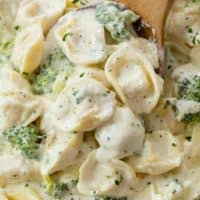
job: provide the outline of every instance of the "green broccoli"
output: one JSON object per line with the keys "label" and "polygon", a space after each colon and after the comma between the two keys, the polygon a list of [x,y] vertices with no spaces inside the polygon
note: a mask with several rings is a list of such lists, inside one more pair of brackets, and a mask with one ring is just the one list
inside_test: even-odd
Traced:
{"label": "green broccoli", "polygon": [[52,189],[51,194],[55,199],[60,199],[64,196],[65,196],[66,193],[69,192],[69,188],[68,183],[64,183],[58,182],[59,183],[55,183],[52,185]]}
{"label": "green broccoli", "polygon": [[200,102],[200,76],[196,75],[194,76],[193,76],[189,78],[185,78],[183,81],[179,82],[178,89],[178,99],[192,100],[193,101]]}
{"label": "green broccoli", "polygon": [[50,187],[49,192],[48,190],[49,195],[53,197],[54,199],[59,200],[63,198],[61,197],[63,197],[68,193],[69,193],[74,186],[76,186],[77,182],[77,180],[69,180],[71,181],[63,182],[57,181],[53,182],[51,186]]}
{"label": "green broccoli", "polygon": [[7,139],[15,148],[20,150],[22,155],[27,158],[30,159],[38,159],[39,155],[39,148],[40,144],[45,137],[45,135],[40,132],[37,127],[36,127],[32,125],[27,125],[29,126],[22,126],[10,128],[3,132],[3,134]]}
{"label": "green broccoli", "polygon": [[200,122],[200,112],[196,112],[198,113],[191,113],[185,114],[183,118],[181,120],[183,123],[187,125],[188,124],[195,124]]}
{"label": "green broccoli", "polygon": [[51,93],[52,91],[53,85],[56,80],[58,76],[62,76],[63,81],[66,81],[72,70],[73,65],[65,55],[61,49],[59,48],[55,48],[47,57],[44,63],[39,69],[32,77],[31,75],[30,81],[36,94],[38,94]]}
{"label": "green broccoli", "polygon": [[113,4],[105,3],[106,4],[101,4],[97,5],[96,10],[96,19],[102,24],[103,24],[106,29],[107,30],[111,33],[111,37],[115,40],[119,42],[127,40],[129,40],[131,36],[131,32],[129,28],[131,24],[131,23],[135,22],[138,18],[138,16],[131,11],[129,10],[123,10],[119,8],[120,7]]}
{"label": "green broccoli", "polygon": [[189,113],[185,114],[184,115],[180,117],[179,115],[180,111],[174,103],[168,103],[168,105],[170,105],[172,109],[177,120],[181,122],[187,126],[190,125],[194,125],[200,122],[200,112],[193,113]]}
{"label": "green broccoli", "polygon": [[[182,80],[178,82],[177,98],[180,100],[182,99],[187,101],[191,101],[200,102],[200,77],[199,75],[195,75],[193,76],[192,76],[185,78]],[[173,105],[175,116],[176,114],[177,119],[183,123],[187,126],[189,125],[193,125],[200,122],[200,112],[197,111],[196,113],[188,113],[181,117],[181,120],[179,117],[179,112],[178,107],[177,109],[175,105]]]}

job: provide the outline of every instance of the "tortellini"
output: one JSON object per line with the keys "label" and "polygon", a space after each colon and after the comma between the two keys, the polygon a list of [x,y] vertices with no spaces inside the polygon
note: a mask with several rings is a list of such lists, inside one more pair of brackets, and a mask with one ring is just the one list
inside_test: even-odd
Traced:
{"label": "tortellini", "polygon": [[8,195],[9,199],[16,200],[20,200],[24,199],[29,200],[42,200],[42,199],[39,194],[32,189],[31,189],[24,187],[25,188],[21,188],[17,191],[12,191],[7,194],[7,197]]}
{"label": "tortellini", "polygon": [[6,67],[0,69],[0,77],[1,81],[0,88],[0,94],[4,92],[11,91],[20,91],[31,92],[31,87],[28,81],[25,79],[18,73],[13,70]]}
{"label": "tortellini", "polygon": [[46,144],[47,149],[44,155],[43,161],[41,169],[43,174],[48,175],[46,174],[51,174],[62,170],[71,164],[72,164],[76,157],[80,149],[80,148],[82,141],[82,134],[71,132],[73,133],[58,133]]}
{"label": "tortellini", "polygon": [[[6,27],[12,27],[13,23],[13,22],[15,19],[19,5],[22,0],[3,0],[3,1],[1,0],[0,12],[0,16],[7,16],[2,20],[5,20],[5,23]],[[5,37],[7,37],[6,31],[5,33],[4,31],[5,35],[3,33],[2,36],[0,32],[0,38]],[[3,30],[0,31],[1,32]]]}
{"label": "tortellini", "polygon": [[130,42],[131,45],[136,49],[137,49],[137,51],[143,54],[149,61],[155,69],[159,68],[159,64],[158,51],[156,44],[154,42],[146,40],[147,39],[139,38],[132,38]]}
{"label": "tortellini", "polygon": [[96,134],[96,138],[100,145],[100,149],[97,151],[97,155],[100,159],[104,159],[123,158],[132,155],[133,153],[137,153],[141,151],[143,145],[144,133],[145,131],[143,126],[139,120],[132,112],[129,108],[125,107],[121,107],[117,108],[114,115],[112,119],[104,124],[104,125],[97,129]]}
{"label": "tortellini", "polygon": [[169,16],[168,19],[166,27],[167,33],[167,40],[168,40],[181,52],[187,55],[190,52],[191,48],[197,45],[200,45],[200,21],[199,6],[199,2],[197,1],[183,0],[178,0],[180,1],[175,1]]}
{"label": "tortellini", "polygon": [[15,39],[15,44],[12,57],[12,60],[14,64],[21,73],[26,73],[30,74],[36,70],[39,65],[41,61],[43,51],[44,47],[44,38],[42,30],[40,26],[41,25],[36,24],[31,26],[30,26],[21,31],[17,36],[16,41]]}
{"label": "tortellini", "polygon": [[62,14],[64,11],[66,5],[66,1],[64,0],[50,0],[52,1],[46,0],[22,0],[18,9],[16,20],[16,24],[20,25],[21,26],[27,26],[35,23],[39,23],[42,27],[42,28],[45,34],[46,33]]}
{"label": "tortellini", "polygon": [[165,35],[162,50],[166,49],[166,64],[160,62],[164,52],[158,48],[156,41],[140,37],[143,20],[115,1],[105,0],[0,0],[0,200],[49,200],[53,199],[66,200],[200,200],[200,194],[200,53],[200,0],[175,0],[166,23]]}
{"label": "tortellini", "polygon": [[1,155],[0,160],[0,186],[11,183],[16,182],[16,180],[20,181],[21,180],[28,180],[33,179],[38,180],[41,178],[40,174],[39,167],[38,163],[31,161],[26,160],[20,157],[18,157],[10,155]]}
{"label": "tortellini", "polygon": [[154,108],[157,104],[159,99],[162,92],[163,85],[163,81],[155,72],[150,60],[146,55],[146,57],[139,51],[134,47],[133,43],[126,43],[123,45],[110,56],[106,63],[105,68],[106,75],[109,81],[110,81],[120,97],[123,103],[129,106],[135,112],[139,114],[142,113],[150,113]]}
{"label": "tortellini", "polygon": [[28,93],[21,91],[10,91],[0,94],[0,132],[4,131],[5,130],[14,126],[23,125],[27,125],[34,121],[41,116],[41,115],[43,111],[42,103],[39,98],[36,97]]}
{"label": "tortellini", "polygon": [[151,174],[156,175],[164,173],[169,171],[175,168],[180,166],[182,159],[182,143],[180,139],[172,135],[169,131],[165,130],[159,130],[161,131],[156,131],[150,134],[147,134],[145,138],[144,146],[143,150],[141,154],[137,154],[130,157],[129,162],[137,172]]}
{"label": "tortellini", "polygon": [[79,64],[93,64],[101,62],[105,60],[106,56],[106,46],[104,32],[104,27],[96,20],[95,15],[95,9],[89,8],[78,11],[72,12],[68,14],[61,19],[60,24],[55,32],[55,35],[60,46],[72,62]]}
{"label": "tortellini", "polygon": [[184,174],[184,171],[181,175],[181,181],[180,181],[182,184],[182,190],[180,189],[182,192],[182,196],[187,198],[188,199],[197,199],[199,198],[199,194],[200,190],[199,191],[200,183],[200,177],[199,168],[194,168],[194,165],[193,168],[189,169],[186,170]]}
{"label": "tortellini", "polygon": [[127,164],[122,161],[114,159],[109,161],[102,162],[98,160],[96,152],[94,150],[88,157],[82,165],[80,169],[79,181],[78,184],[78,191],[83,194],[90,195],[108,195],[118,197],[122,196],[120,197],[126,196],[132,192],[133,188],[137,182],[137,179],[135,175],[134,170],[127,165]]}
{"label": "tortellini", "polygon": [[157,106],[152,113],[149,114],[144,116],[144,122],[147,132],[152,132],[156,130],[161,130],[166,129],[164,130],[169,130],[174,134],[181,134],[184,129],[184,125],[176,119],[176,115],[173,109],[173,107],[174,106],[170,105],[170,99],[164,98],[160,100]]}
{"label": "tortellini", "polygon": [[78,66],[75,70],[74,74],[70,78],[68,81],[73,81],[74,77],[75,78],[87,77],[95,79],[100,82],[103,83],[104,86],[108,88],[111,88],[111,84],[108,81],[105,75],[105,72],[101,69],[97,67],[80,66]]}
{"label": "tortellini", "polygon": [[58,97],[56,101],[48,110],[42,121],[42,129],[48,129],[49,123],[54,126],[57,132],[76,131],[80,132],[90,131],[96,128],[106,121],[110,119],[114,113],[116,102],[114,93],[106,88],[102,83],[94,79],[87,77],[79,77],[79,78],[69,82],[65,89],[64,88]]}

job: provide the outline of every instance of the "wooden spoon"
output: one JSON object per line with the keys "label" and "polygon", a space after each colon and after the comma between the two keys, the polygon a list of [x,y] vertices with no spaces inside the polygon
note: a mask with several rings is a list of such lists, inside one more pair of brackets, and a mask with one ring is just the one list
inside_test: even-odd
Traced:
{"label": "wooden spoon", "polygon": [[118,2],[123,4],[127,7],[132,10],[136,13],[141,16],[141,18],[150,26],[150,30],[147,25],[145,30],[144,28],[144,33],[147,38],[155,38],[157,41],[158,47],[163,47],[164,35],[164,30],[167,17],[170,9],[173,2],[173,0],[115,0]]}

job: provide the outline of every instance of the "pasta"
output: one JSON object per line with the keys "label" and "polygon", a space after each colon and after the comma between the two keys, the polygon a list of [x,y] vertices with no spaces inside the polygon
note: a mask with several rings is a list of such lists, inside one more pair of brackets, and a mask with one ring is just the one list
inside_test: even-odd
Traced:
{"label": "pasta", "polygon": [[19,6],[16,18],[16,24],[18,24],[21,26],[25,26],[30,25],[35,23],[39,23],[42,27],[45,34],[57,20],[62,14],[65,8],[65,0],[51,1],[51,4],[48,0],[42,1],[44,0],[30,0],[32,1],[26,0],[22,0],[24,1],[21,1]]}
{"label": "pasta", "polygon": [[99,82],[94,79],[85,77],[80,78],[79,76],[79,80],[75,80],[69,83],[66,87],[60,94],[57,99],[57,100],[47,114],[47,121],[44,120],[44,123],[49,123],[49,120],[52,120],[52,125],[54,125],[57,130],[62,132],[71,131],[89,131],[93,130],[107,120],[111,118],[114,112],[116,102],[115,101],[115,95],[111,91],[107,89]]}
{"label": "pasta", "polygon": [[150,61],[145,58],[142,54],[135,49],[133,43],[129,43],[124,45],[111,55],[106,64],[105,69],[106,75],[109,81],[110,81],[120,97],[122,101],[133,109],[133,111],[139,114],[144,113],[150,113],[158,102],[162,89],[163,82],[161,78],[154,72],[153,67]]}
{"label": "pasta", "polygon": [[[121,161],[117,160],[107,161],[104,162],[98,161],[98,158],[96,158],[96,154],[97,153],[93,152],[88,156],[87,160],[83,164],[80,169],[80,179],[78,185],[78,189],[81,193],[91,195],[95,193],[95,194],[100,195],[105,194],[109,194],[113,195],[114,192],[120,196],[124,196],[128,195],[131,191],[131,189],[136,183],[136,178],[133,170],[127,165]],[[91,178],[95,175],[95,178]]]}
{"label": "pasta", "polygon": [[75,134],[70,135],[70,132],[68,137],[67,138],[66,135],[62,135],[64,134],[57,136],[57,134],[53,140],[55,140],[50,142],[47,145],[47,152],[45,152],[44,156],[44,160],[42,166],[42,173],[46,175],[54,173],[62,170],[72,163],[76,157],[79,151],[79,148],[82,142],[82,135]]}
{"label": "pasta", "polygon": [[44,43],[43,41],[44,39],[42,31],[40,25],[33,25],[25,29],[23,30],[25,31],[20,32],[16,39],[15,44],[15,46],[13,51],[13,55],[12,59],[14,64],[18,68],[21,73],[31,73],[35,70],[36,70],[39,65],[41,61],[43,50]]}
{"label": "pasta", "polygon": [[[158,132],[153,132],[152,135],[146,135],[146,139],[144,145],[143,152],[141,152],[141,156],[137,157],[137,155],[132,157],[131,156],[129,161],[131,165],[134,165],[134,167],[138,172],[151,174],[155,174],[155,175],[164,173],[180,165],[182,157],[181,148],[181,142],[170,133],[166,131],[156,131]],[[162,146],[162,151],[161,149]]]}
{"label": "pasta", "polygon": [[[1,172],[0,174],[1,180],[0,184],[3,185],[18,181],[17,180],[17,179],[22,180],[29,180],[33,177],[35,176],[35,180],[37,177],[38,179],[40,178],[40,174],[39,169],[37,163],[31,162],[19,157],[7,155],[3,156],[1,156],[1,161],[0,159],[1,167]],[[13,163],[13,165],[7,166],[7,163],[10,163],[8,162]]]}
{"label": "pasta", "polygon": [[[60,26],[56,31],[56,38],[59,44],[62,48],[66,55],[74,62],[80,64],[93,64],[98,63],[104,61],[106,54],[106,48],[104,34],[104,29],[102,25],[98,23],[95,17],[95,13],[94,9],[87,9],[82,11],[73,13],[66,14],[68,15],[63,17],[67,19]],[[82,47],[86,50],[81,51]],[[88,22],[87,24],[84,22]]]}
{"label": "pasta", "polygon": [[137,14],[113,0],[0,0],[0,200],[198,200],[200,196],[200,70],[200,0],[174,0],[166,23],[164,45],[166,62],[161,70],[159,58],[159,50],[155,41],[143,38],[138,32],[138,25],[142,20]]}
{"label": "pasta", "polygon": [[0,130],[3,131],[14,126],[21,125],[27,125],[39,118],[42,113],[42,107],[39,100],[30,94],[28,94],[24,92],[20,92],[10,91],[11,92],[7,92],[0,95],[0,122]]}
{"label": "pasta", "polygon": [[[100,145],[100,148],[97,154],[99,158],[103,158],[107,156],[111,158],[109,159],[116,158],[123,158],[131,155],[134,153],[140,152],[142,148],[144,135],[145,130],[144,129],[141,123],[133,114],[130,109],[125,107],[120,107],[122,108],[117,108],[112,120],[104,124],[104,125],[97,129],[96,134],[96,138]],[[122,123],[123,119],[127,119],[124,122],[123,121]]]}

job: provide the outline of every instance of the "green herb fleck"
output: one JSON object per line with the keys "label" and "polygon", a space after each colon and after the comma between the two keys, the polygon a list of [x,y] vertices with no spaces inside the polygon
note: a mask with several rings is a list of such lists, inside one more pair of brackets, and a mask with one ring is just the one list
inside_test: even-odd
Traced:
{"label": "green herb fleck", "polygon": [[73,33],[69,32],[64,35],[62,40],[65,41],[66,41],[67,38],[73,35]]}

